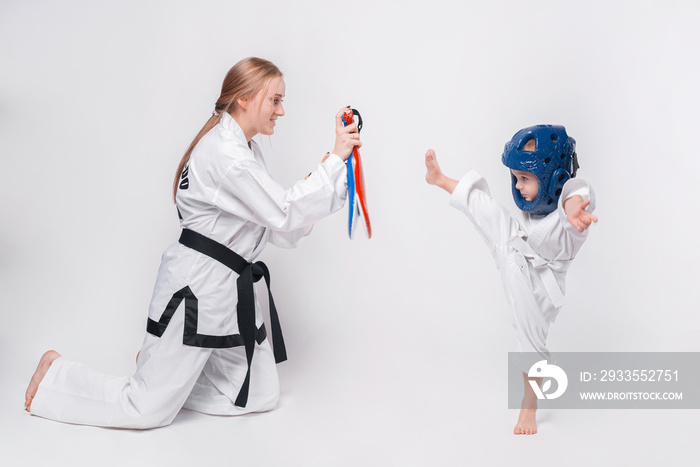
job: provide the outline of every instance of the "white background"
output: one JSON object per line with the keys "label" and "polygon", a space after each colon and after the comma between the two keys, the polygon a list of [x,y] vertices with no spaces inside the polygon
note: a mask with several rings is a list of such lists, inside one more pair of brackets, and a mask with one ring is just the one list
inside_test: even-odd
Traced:
{"label": "white background", "polygon": [[[463,215],[448,206],[448,195],[424,183],[423,153],[433,147],[445,172],[457,178],[473,167],[486,177],[496,198],[513,210],[507,170],[499,163],[503,145],[520,128],[539,123],[562,123],[577,141],[582,176],[596,188],[599,219],[567,276],[567,303],[549,334],[553,351],[698,351],[698,243],[700,66],[698,56],[700,12],[696,2],[415,1],[292,2],[250,1],[1,1],[0,6],[0,214],[0,285],[2,293],[0,340],[0,456],[12,465],[185,465],[437,465],[542,464],[545,454],[576,464],[688,465],[697,433],[697,411],[542,411],[537,437],[512,436],[517,411],[506,409],[506,361],[513,339],[498,274],[483,242]],[[286,113],[273,137],[262,140],[272,174],[286,187],[309,172],[333,143],[334,113],[347,103],[360,110],[365,121],[362,149],[374,238],[347,239],[345,210],[320,223],[298,250],[267,249],[261,258],[271,267],[274,293],[282,318],[290,360],[279,366],[282,394],[279,407],[271,413],[234,418],[209,417],[184,410],[169,428],[139,432],[66,425],[29,416],[23,410],[23,392],[41,354],[51,348],[108,373],[130,374],[145,331],[146,314],[161,252],[178,237],[177,217],[171,198],[172,177],[180,157],[209,116],[225,73],[237,60],[253,55],[270,59],[282,69],[287,84]]]}

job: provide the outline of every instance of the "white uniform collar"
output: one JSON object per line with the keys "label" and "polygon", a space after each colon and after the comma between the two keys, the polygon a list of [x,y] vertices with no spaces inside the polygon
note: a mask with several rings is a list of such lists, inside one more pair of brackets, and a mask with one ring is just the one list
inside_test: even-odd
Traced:
{"label": "white uniform collar", "polygon": [[[232,132],[236,138],[248,145],[248,142],[244,133],[241,127],[235,120],[228,112],[224,112],[221,117],[220,124],[226,129]],[[258,145],[254,139],[251,139],[249,146],[254,153],[259,152]]]}
{"label": "white uniform collar", "polygon": [[228,112],[224,112],[220,119],[220,123],[224,129],[232,132],[235,139],[246,145],[251,151],[254,157],[261,162],[264,167],[266,167],[260,148],[254,138],[250,140],[250,144],[249,144],[243,131],[239,124],[235,120]]}
{"label": "white uniform collar", "polygon": [[234,133],[236,137],[241,139],[247,143],[245,135],[243,131],[239,125],[231,115],[227,112],[223,112],[220,119],[220,124],[226,129]]}

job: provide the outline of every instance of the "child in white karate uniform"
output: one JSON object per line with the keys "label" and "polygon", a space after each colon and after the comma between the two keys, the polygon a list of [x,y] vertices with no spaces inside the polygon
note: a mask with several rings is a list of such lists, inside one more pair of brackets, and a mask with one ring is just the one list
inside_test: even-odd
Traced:
{"label": "child in white karate uniform", "polygon": [[[272,135],[278,118],[284,115],[282,100],[286,91],[281,71],[269,61],[253,57],[240,61],[228,72],[212,115],[183,156],[174,180],[174,195],[183,234],[163,255],[150,306],[147,333],[137,360],[137,372],[130,377],[105,375],[50,351],[43,356],[27,390],[25,407],[35,415],[72,423],[125,428],[148,428],[169,425],[182,407],[210,414],[233,415],[270,410],[278,403],[279,385],[275,363],[287,358],[271,293],[270,298],[271,328],[266,328],[254,293],[253,282],[270,277],[266,265],[255,260],[268,242],[291,249],[310,232],[314,222],[342,208],[346,197],[346,162],[354,147],[361,145],[357,125],[342,126],[342,109],[336,116],[336,143],[332,154],[326,156],[313,173],[286,190],[271,178],[258,145],[252,139],[256,134]],[[274,353],[270,346],[268,336],[273,339]]]}
{"label": "child in white karate uniform", "polygon": [[[515,217],[491,197],[487,183],[476,171],[470,171],[459,181],[445,176],[440,169],[434,151],[429,149],[424,157],[427,169],[426,182],[444,189],[451,194],[450,204],[466,214],[486,242],[500,271],[505,294],[511,310],[511,321],[516,331],[516,352],[537,352],[544,360],[549,357],[546,341],[550,323],[554,321],[564,302],[565,273],[587,236],[587,228],[598,219],[592,213],[595,207],[593,191],[586,181],[575,178],[578,167],[574,140],[567,135],[563,126],[539,125],[520,130],[505,147],[501,162],[510,169],[514,201],[519,209]],[[525,392],[518,421],[514,430],[514,434],[533,434],[537,432],[535,416],[537,404],[536,395],[528,383],[527,369],[522,367]]]}

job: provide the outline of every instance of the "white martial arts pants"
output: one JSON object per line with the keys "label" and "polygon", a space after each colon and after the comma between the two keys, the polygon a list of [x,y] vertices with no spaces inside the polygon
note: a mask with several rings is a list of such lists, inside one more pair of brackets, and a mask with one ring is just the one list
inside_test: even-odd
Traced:
{"label": "white martial arts pants", "polygon": [[220,415],[237,415],[274,409],[279,397],[279,384],[274,355],[267,339],[256,346],[252,362],[249,394],[246,407],[236,407],[234,403],[247,372],[247,362],[243,346],[225,349],[214,349],[183,345],[184,300],[161,337],[147,334],[138,360],[136,373],[130,377],[120,377],[99,373],[82,364],[62,358],[55,360],[41,383],[31,405],[31,414],[59,421],[96,426],[143,429],[169,425],[182,407],[204,413]]}
{"label": "white martial arts pants", "polygon": [[510,319],[516,333],[516,352],[535,352],[545,359],[550,357],[546,342],[550,324],[554,321],[561,307],[554,306],[539,273],[513,245],[514,238],[523,236],[522,228],[506,209],[489,196],[486,182],[475,174],[468,173],[463,179],[453,193],[451,204],[466,214],[487,244],[495,260],[500,273],[505,295],[510,307]]}

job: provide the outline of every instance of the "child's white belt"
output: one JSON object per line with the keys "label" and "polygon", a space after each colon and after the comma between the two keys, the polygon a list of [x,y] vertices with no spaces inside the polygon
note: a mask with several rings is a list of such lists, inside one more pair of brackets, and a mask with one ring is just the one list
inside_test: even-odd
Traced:
{"label": "child's white belt", "polygon": [[522,237],[516,237],[510,241],[510,245],[519,253],[524,257],[527,262],[533,266],[538,273],[541,279],[550,299],[555,307],[560,307],[564,305],[565,298],[553,272],[566,272],[571,264],[571,260],[564,260],[550,261],[543,258],[537,253],[532,248]]}

